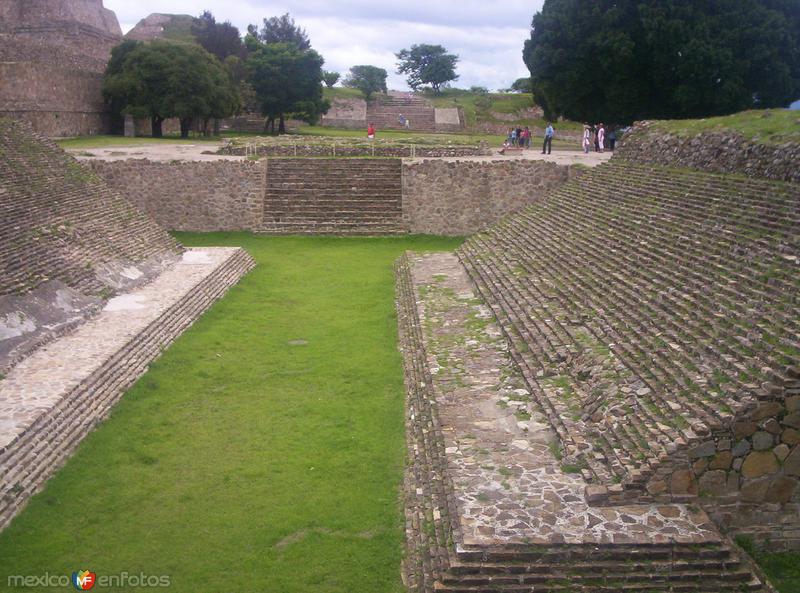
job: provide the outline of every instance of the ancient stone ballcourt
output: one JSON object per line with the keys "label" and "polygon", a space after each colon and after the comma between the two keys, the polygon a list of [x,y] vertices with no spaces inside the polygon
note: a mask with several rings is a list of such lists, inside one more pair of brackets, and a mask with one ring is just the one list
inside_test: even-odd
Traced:
{"label": "ancient stone ballcourt", "polygon": [[[669,592],[776,591],[734,539],[741,536],[772,551],[800,550],[800,193],[797,145],[736,144],[722,132],[662,143],[646,124],[636,126],[613,158],[603,155],[576,167],[572,157],[504,158],[483,147],[454,146],[338,145],[271,143],[256,146],[182,147],[179,154],[131,148],[70,156],[46,137],[109,131],[111,123],[98,91],[110,48],[122,39],[116,17],[97,0],[34,0],[0,3],[0,80],[0,142],[0,529],[5,529],[168,346],[256,265],[245,249],[231,247],[184,248],[167,231],[245,231],[262,235],[446,235],[467,237],[456,253],[406,254],[395,264],[396,311],[405,378],[405,460],[402,487],[405,551],[400,572],[410,592]],[[419,131],[456,131],[464,126],[463,112],[441,110],[414,96],[395,94],[376,102],[340,102],[326,115],[330,126],[396,128],[401,110]],[[158,14],[137,28],[136,35],[157,36],[162,23]]]}

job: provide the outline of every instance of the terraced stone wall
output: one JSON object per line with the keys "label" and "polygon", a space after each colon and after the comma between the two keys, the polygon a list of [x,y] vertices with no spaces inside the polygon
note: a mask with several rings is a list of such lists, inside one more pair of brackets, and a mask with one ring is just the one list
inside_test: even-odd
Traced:
{"label": "terraced stone wall", "polygon": [[122,40],[121,29],[113,12],[104,8],[101,0],[6,0],[0,4],[0,84],[0,115],[29,121],[37,132],[50,136],[84,135],[109,132],[111,123],[102,98],[102,76],[112,48]]}
{"label": "terraced stone wall", "polygon": [[172,230],[205,232],[217,231],[256,230],[263,219],[265,172],[264,164],[251,161],[175,162],[156,162],[143,159],[118,161],[87,161],[89,167],[140,209],[154,217],[163,227]]}
{"label": "terraced stone wall", "polygon": [[648,122],[637,123],[632,132],[624,137],[614,157],[637,163],[689,168],[722,173],[736,173],[776,180],[800,182],[800,143],[792,142],[781,144],[764,144],[751,141],[731,132],[707,132],[688,137],[666,134],[653,130]]}
{"label": "terraced stone wall", "polygon": [[541,161],[520,160],[479,162],[475,161],[448,161],[427,160],[420,162],[406,162],[403,166],[403,213],[409,232],[444,235],[467,235],[484,229],[507,215],[541,199],[545,194],[569,180],[579,169]]}
{"label": "terraced stone wall", "polygon": [[165,262],[175,258],[181,248],[166,232],[105,184],[102,179],[50,142],[33,133],[30,126],[22,122],[0,118],[0,283],[0,370],[18,360],[32,348],[68,327],[78,323],[117,290],[144,283],[154,276]]}

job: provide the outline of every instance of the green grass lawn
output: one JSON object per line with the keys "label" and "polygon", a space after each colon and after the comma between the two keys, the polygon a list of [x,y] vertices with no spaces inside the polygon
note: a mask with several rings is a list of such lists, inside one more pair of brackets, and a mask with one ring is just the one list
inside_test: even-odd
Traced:
{"label": "green grass lawn", "polygon": [[780,593],[800,593],[800,553],[796,552],[769,553],[761,550],[754,546],[752,539],[748,537],[737,537],[736,542],[751,555],[768,576],[772,584],[777,588]]}
{"label": "green grass lawn", "polygon": [[688,120],[662,120],[653,123],[653,129],[672,133],[683,136],[688,136],[705,132],[709,132],[729,130],[741,134],[744,138],[766,143],[800,142],[800,112],[786,109],[768,109],[766,110],[750,110],[727,116]]}
{"label": "green grass lawn", "polygon": [[458,239],[424,237],[356,238],[257,237],[247,234],[179,234],[186,245],[243,245],[260,264],[170,348],[123,398],[107,421],[86,438],[69,462],[0,537],[0,590],[5,590],[7,574],[64,575],[85,568],[104,575],[126,572],[170,576],[173,592],[333,593],[401,592],[399,569],[403,545],[403,522],[399,494],[404,454],[402,361],[397,349],[392,262],[405,250],[453,250]]}

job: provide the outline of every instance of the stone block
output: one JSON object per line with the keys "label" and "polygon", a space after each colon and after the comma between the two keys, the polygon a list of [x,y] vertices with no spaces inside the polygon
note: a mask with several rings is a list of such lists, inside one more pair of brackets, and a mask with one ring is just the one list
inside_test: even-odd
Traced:
{"label": "stone block", "polygon": [[700,496],[720,496],[726,493],[727,479],[726,471],[721,470],[711,470],[701,476],[698,483]]}
{"label": "stone block", "polygon": [[782,443],[773,449],[773,452],[780,462],[783,462],[790,453],[790,449],[788,445]]}
{"label": "stone block", "polygon": [[733,454],[729,451],[722,451],[715,455],[709,464],[709,469],[714,470],[726,470],[730,468],[733,460]]}
{"label": "stone block", "polygon": [[786,397],[786,402],[787,412],[791,413],[800,411],[800,396]]}
{"label": "stone block", "polygon": [[687,470],[678,470],[673,473],[670,480],[670,492],[674,495],[697,495],[697,483],[691,471]]}
{"label": "stone block", "polygon": [[748,437],[755,433],[757,429],[757,425],[753,422],[736,422],[733,426],[733,430],[735,439],[738,440]]}
{"label": "stone block", "polygon": [[608,490],[605,486],[596,484],[588,484],[584,491],[587,502],[594,503],[605,501],[608,497]]}
{"label": "stone block", "polygon": [[707,441],[690,449],[688,453],[690,458],[693,459],[709,457],[715,454],[716,450],[716,446],[714,441]]}
{"label": "stone block", "polygon": [[766,496],[767,491],[772,481],[771,477],[762,477],[755,479],[746,479],[742,485],[741,490],[741,496],[744,501],[749,502],[763,502]]}
{"label": "stone block", "polygon": [[785,474],[792,476],[800,476],[800,445],[795,445],[794,447],[784,461],[783,467]]}
{"label": "stone block", "polygon": [[750,441],[746,440],[741,440],[734,446],[731,452],[734,457],[742,457],[749,453],[752,447]]}
{"label": "stone block", "polygon": [[793,412],[783,418],[782,423],[784,425],[794,429],[800,429],[800,412]]}
{"label": "stone block", "polygon": [[772,481],[767,490],[764,499],[765,502],[772,503],[784,504],[790,501],[798,485],[798,479],[786,476],[778,476]]}
{"label": "stone block", "polygon": [[800,443],[800,431],[794,429],[788,428],[782,432],[781,437],[781,441],[786,444],[790,446],[795,445]]}
{"label": "stone block", "polygon": [[777,459],[771,451],[753,451],[746,457],[742,466],[742,475],[746,478],[757,478],[762,476],[774,474],[778,472],[780,467]]}
{"label": "stone block", "polygon": [[762,428],[766,431],[772,434],[779,434],[782,430],[780,423],[775,418],[771,418],[764,422]]}
{"label": "stone block", "polygon": [[761,451],[769,449],[773,447],[774,443],[774,436],[768,432],[764,431],[757,431],[753,436],[752,441],[754,450]]}
{"label": "stone block", "polygon": [[768,402],[761,405],[752,413],[751,418],[752,421],[757,422],[776,415],[784,409],[779,402]]}

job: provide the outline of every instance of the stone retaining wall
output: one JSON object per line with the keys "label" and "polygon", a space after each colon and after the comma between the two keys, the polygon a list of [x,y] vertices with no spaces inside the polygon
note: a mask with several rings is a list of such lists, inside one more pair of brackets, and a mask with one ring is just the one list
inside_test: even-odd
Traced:
{"label": "stone retaining wall", "polygon": [[566,182],[576,168],[540,161],[518,160],[481,162],[477,161],[446,161],[426,160],[421,162],[406,162],[403,166],[403,212],[408,229],[413,233],[445,235],[467,235],[484,229],[501,218],[539,199],[552,189]]}
{"label": "stone retaining wall", "polygon": [[764,144],[750,141],[732,132],[706,132],[686,137],[662,133],[651,129],[651,122],[636,123],[633,131],[624,137],[615,157],[638,163],[682,167],[722,173],[738,173],[753,177],[800,182],[800,143],[792,142],[781,144]]}
{"label": "stone retaining wall", "polygon": [[139,208],[153,216],[162,226],[171,230],[204,232],[219,231],[254,230],[262,223],[265,171],[264,164],[251,161],[175,162],[155,162],[144,159],[119,161],[88,161],[89,167]]}
{"label": "stone retaining wall", "polygon": [[[122,161],[88,161],[89,166],[111,186],[165,227],[174,230],[203,232],[241,230],[259,231],[265,216],[265,190],[270,161],[156,162],[138,159]],[[551,189],[567,181],[576,169],[545,162],[524,160],[483,162],[426,160],[402,163],[403,229],[412,233],[448,235],[464,235],[482,230],[502,217],[539,199]],[[372,160],[351,159],[348,163],[364,162],[366,168]],[[314,160],[308,159],[309,168],[314,166]]]}

